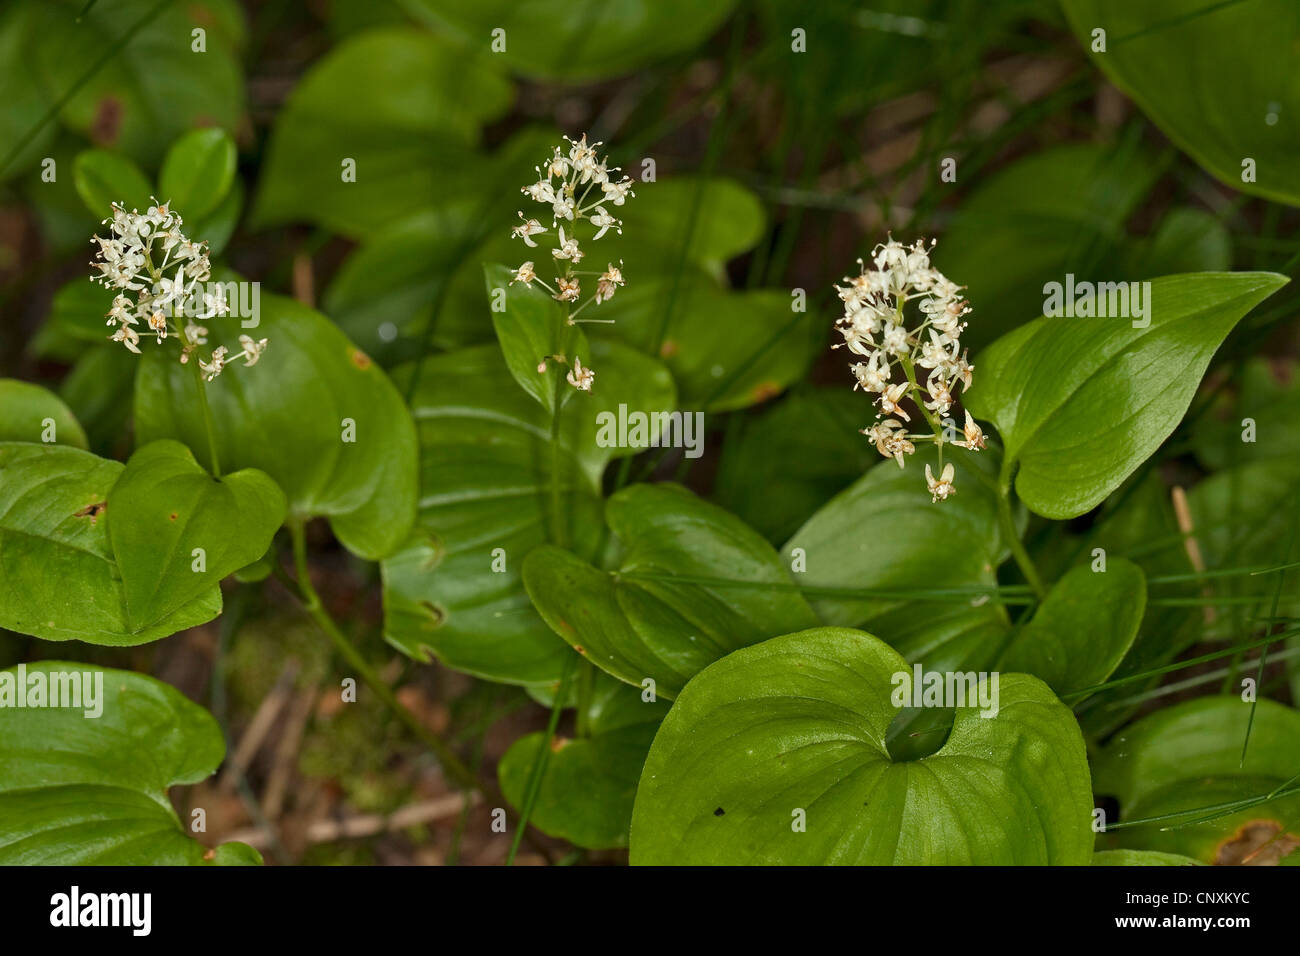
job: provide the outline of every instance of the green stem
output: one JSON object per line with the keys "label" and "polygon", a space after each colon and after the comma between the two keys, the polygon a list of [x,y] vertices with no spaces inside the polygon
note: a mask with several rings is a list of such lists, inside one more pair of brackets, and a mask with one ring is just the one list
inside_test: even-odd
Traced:
{"label": "green stem", "polygon": [[561,480],[562,459],[560,438],[561,410],[565,380],[561,373],[556,377],[550,434],[551,460],[550,490],[552,525],[552,543],[559,547],[566,547],[566,534],[562,503]]}
{"label": "green stem", "polygon": [[483,790],[480,782],[445,742],[428,730],[397,698],[393,691],[330,617],[311,582],[302,522],[291,520],[288,524],[292,540],[298,595],[304,608],[347,662],[402,723],[433,752],[447,776],[464,790]]}
{"label": "green stem", "polygon": [[589,736],[589,711],[594,687],[595,669],[589,660],[583,658],[579,666],[576,723],[576,732],[579,737]]}
{"label": "green stem", "polygon": [[206,394],[206,385],[204,381],[202,372],[196,360],[192,363],[192,368],[196,385],[198,400],[207,440],[211,469],[214,476],[220,478],[221,470],[215,435],[215,428]]}
{"label": "green stem", "polygon": [[506,861],[507,866],[512,865],[541,788],[560,716],[564,708],[570,679],[577,658],[576,654],[567,655],[555,695],[546,731],[529,773],[520,819]]}
{"label": "green stem", "polygon": [[1013,557],[1026,580],[1040,600],[1045,596],[1046,592],[1043,584],[1034,565],[1019,536],[1011,511],[1009,482],[1004,482],[997,497],[999,522],[1004,536],[1012,552]]}

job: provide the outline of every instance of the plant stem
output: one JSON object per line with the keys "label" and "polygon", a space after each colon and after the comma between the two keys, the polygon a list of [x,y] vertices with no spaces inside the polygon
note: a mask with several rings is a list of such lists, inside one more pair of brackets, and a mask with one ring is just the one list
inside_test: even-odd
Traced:
{"label": "plant stem", "polygon": [[1015,560],[1026,580],[1040,600],[1045,596],[1046,591],[1035,567],[1019,536],[1011,511],[1009,482],[1003,484],[997,497],[999,521],[1003,532]]}
{"label": "plant stem", "polygon": [[220,479],[221,471],[215,435],[215,428],[206,394],[206,385],[204,381],[202,371],[195,360],[192,367],[197,390],[198,402],[206,434],[212,474]]}
{"label": "plant stem", "polygon": [[550,434],[551,460],[550,490],[552,525],[552,543],[559,547],[567,547],[562,503],[561,482],[561,471],[562,459],[560,438],[561,410],[565,380],[562,374],[556,377]]}
{"label": "plant stem", "polygon": [[393,691],[340,629],[325,609],[311,581],[306,556],[305,538],[301,521],[289,521],[288,526],[291,535],[299,596],[304,608],[348,663],[383,702],[434,754],[446,775],[464,790],[483,790],[480,782],[445,742],[428,730],[397,698]]}
{"label": "plant stem", "polygon": [[512,865],[520,843],[524,835],[544,777],[559,719],[564,708],[569,683],[577,658],[576,654],[567,655],[555,695],[546,731],[530,771],[518,826],[506,860],[506,866]]}

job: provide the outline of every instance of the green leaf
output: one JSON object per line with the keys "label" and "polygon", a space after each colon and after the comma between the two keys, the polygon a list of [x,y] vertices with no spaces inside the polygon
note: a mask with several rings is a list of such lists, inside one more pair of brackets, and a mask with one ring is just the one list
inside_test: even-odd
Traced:
{"label": "green leaf", "polygon": [[57,443],[85,449],[88,445],[86,434],[71,411],[58,396],[37,385],[13,379],[0,379],[0,442],[30,442]]}
{"label": "green leaf", "polygon": [[[1001,674],[998,715],[985,719],[975,707],[958,708],[951,735],[940,751],[919,761],[895,762],[883,742],[897,711],[890,700],[896,674],[911,672],[903,657],[866,633],[838,628],[819,628],[773,639],[732,653],[697,675],[682,692],[659,731],[646,763],[633,812],[630,858],[634,864],[973,864],[1086,865],[1092,856],[1091,793],[1083,739],[1071,714],[1037,678]],[[802,809],[806,829],[795,827]]]}
{"label": "green leaf", "polygon": [[90,212],[101,219],[112,217],[112,204],[118,204],[129,210],[136,209],[143,211],[149,207],[153,190],[149,180],[131,159],[117,152],[104,149],[89,149],[78,154],[74,164],[74,182],[78,193]]}
{"label": "green leaf", "polygon": [[1019,629],[1000,661],[1000,669],[1031,673],[1048,684],[1057,695],[1065,696],[1101,683],[1112,674],[1133,644],[1146,607],[1146,579],[1137,564],[1120,557],[1109,557],[1105,572],[1094,572],[1089,564],[1076,566],[1052,586],[1029,622]]}
{"label": "green leaf", "polygon": [[[858,431],[870,417],[871,407],[862,396],[842,387],[798,390],[756,416],[743,419],[733,433],[730,429],[723,445],[713,498],[776,543],[784,542],[828,499],[848,486],[880,459],[877,453]],[[776,447],[783,451],[779,456],[771,453]]]}
{"label": "green leaf", "polygon": [[168,150],[159,173],[159,198],[190,220],[198,221],[216,209],[229,192],[234,179],[237,160],[235,142],[225,130],[215,128],[193,130],[176,141]]}
{"label": "green leaf", "polygon": [[[551,414],[558,398],[561,403],[569,399],[573,390],[564,380],[574,360],[586,357],[590,368],[590,347],[580,327],[569,323],[564,309],[542,289],[529,283],[510,285],[512,270],[502,265],[486,265],[484,271],[487,293],[492,305],[491,318],[507,365],[516,382]],[[553,356],[562,356],[563,360],[552,360]]]}
{"label": "green leaf", "polygon": [[[1291,119],[1300,111],[1300,90],[1281,80],[1279,64],[1289,63],[1300,40],[1300,10],[1288,0],[1256,0],[1250,3],[1190,2],[1186,0],[1152,0],[1137,6],[1120,0],[1062,0],[1074,32],[1097,66],[1155,122],[1164,133],[1211,173],[1234,190],[1300,205],[1300,138]],[[1105,52],[1093,51],[1092,31],[1104,25],[1107,39]],[[1243,162],[1247,157],[1256,161],[1254,175],[1246,179]],[[1233,77],[1232,83],[1216,82],[1220,77]]]}
{"label": "green leaf", "polygon": [[1300,766],[1300,712],[1271,700],[1259,698],[1243,765],[1242,746],[1253,706],[1236,695],[1186,701],[1150,714],[1116,734],[1093,765],[1095,791],[1118,798],[1121,822],[1193,811],[1149,824],[1108,832],[1107,843],[1113,846],[1183,854],[1207,863],[1232,854],[1233,844],[1246,834],[1241,828],[1248,824],[1259,838],[1291,834],[1280,842],[1282,852],[1294,846],[1300,831],[1300,796],[1293,794],[1189,826],[1177,826],[1209,815],[1217,804],[1268,794],[1291,780]]}
{"label": "green leaf", "polygon": [[0,626],[51,641],[78,640],[100,645],[129,646],[146,643],[213,619],[221,610],[220,592],[215,587],[151,626],[135,629],[128,622],[122,578],[111,547],[104,511],[111,489],[123,471],[123,465],[68,446],[20,443],[0,443],[0,568]]}
{"label": "green leaf", "polygon": [[[653,678],[657,695],[672,699],[696,672],[734,649],[816,622],[810,606],[794,588],[785,565],[764,539],[734,516],[677,485],[633,485],[610,496],[606,508],[606,521],[625,549],[618,571],[607,574],[572,554],[551,546],[536,549],[524,562],[524,581],[535,606],[550,626],[594,664],[623,681],[640,687],[646,678]],[[741,584],[709,584],[696,578],[720,578]]]}
{"label": "green leaf", "polygon": [[[433,652],[449,666],[494,680],[536,685],[558,679],[567,650],[533,610],[520,576],[525,555],[555,535],[550,496],[553,462],[549,417],[540,405],[514,385],[498,347],[486,346],[433,357],[424,362],[411,401],[422,449],[421,504],[417,528],[401,550],[383,562],[385,633],[390,643],[419,660]],[[611,457],[636,451],[597,444],[597,417],[623,403],[634,409],[672,408],[674,399],[671,379],[659,363],[616,343],[595,343],[592,361],[600,372],[590,394],[574,394],[561,412],[559,468],[565,538],[580,553],[593,558],[601,536],[600,476]],[[398,381],[408,388],[414,366],[397,370]]]}
{"label": "green leaf", "polygon": [[935,249],[935,264],[954,281],[965,285],[973,310],[962,342],[974,351],[1043,312],[1043,285],[1072,273],[1079,279],[1118,278],[1116,250],[1124,243],[1123,224],[1153,183],[1160,169],[1145,152],[1089,144],[1057,147],[1032,154],[988,175],[956,212],[950,229]]}
{"label": "green leaf", "polygon": [[[0,810],[0,865],[222,865],[261,864],[260,854],[242,843],[228,843],[211,850],[190,839],[167,794],[172,786],[197,783],[212,775],[224,756],[225,744],[217,722],[205,711],[162,682],[137,674],[67,662],[45,661],[0,671]],[[16,706],[20,694],[29,703],[37,687],[45,687],[47,707]],[[60,694],[71,692],[78,706],[50,706],[57,687]]]}
{"label": "green leaf", "polygon": [[[637,783],[654,735],[667,710],[666,704],[642,701],[640,692],[596,671],[589,721],[589,737],[555,737],[529,822],[544,832],[588,849],[626,847]],[[522,806],[530,773],[546,735],[538,732],[517,739],[497,766],[502,793],[517,808]]]}
{"label": "green leaf", "polygon": [[[925,446],[909,459],[909,466],[901,470],[891,461],[880,460],[855,483],[830,500],[801,527],[782,549],[783,558],[791,567],[795,549],[802,549],[806,570],[797,578],[804,587],[894,590],[903,589],[935,589],[996,584],[994,573],[1003,553],[992,474],[997,467],[994,453],[951,453],[948,457],[956,467],[956,495],[936,505],[925,487],[924,464],[938,465],[933,448]],[[818,597],[813,601],[819,617],[826,623],[857,626],[918,597]]]}
{"label": "green leaf", "polygon": [[1165,277],[1152,281],[1146,301],[1146,327],[1135,328],[1131,318],[1041,318],[1001,338],[977,359],[975,382],[964,398],[974,415],[995,422],[1004,444],[1003,481],[1019,466],[1015,487],[1022,501],[1034,512],[1053,519],[1073,518],[1095,507],[1159,447],[1181,420],[1216,348],[1244,315],[1288,280],[1273,273],[1223,273]]}
{"label": "green leaf", "polygon": [[[475,38],[477,50],[427,32],[403,28],[383,28],[349,38],[324,57],[303,77],[275,121],[252,218],[258,229],[302,219],[354,238],[363,237],[454,197],[481,173],[475,146],[480,125],[500,116],[512,103],[512,86]],[[355,161],[355,181],[344,179],[345,162]]]}
{"label": "green leaf", "polygon": [[[677,285],[672,280],[638,283],[628,261],[629,286],[602,308],[601,318],[616,319],[614,326],[593,326],[593,334],[615,336],[664,360],[679,386],[683,407],[709,412],[728,411],[753,405],[771,398],[804,377],[815,355],[823,349],[820,333],[815,341],[808,332],[814,313],[801,314],[793,310],[794,301],[789,291],[764,289],[732,293],[697,271],[686,271]],[[665,337],[655,353],[655,339],[662,324]]]}
{"label": "green leaf", "polygon": [[1232,246],[1230,234],[1219,218],[1203,210],[1189,207],[1180,207],[1173,210],[1163,219],[1154,235],[1147,241],[1136,244],[1137,260],[1134,276],[1145,277],[1194,272],[1221,272],[1230,270],[1232,259]]}
{"label": "green leaf", "polygon": [[264,555],[285,515],[285,496],[269,477],[255,469],[246,469],[215,479],[198,465],[189,449],[178,442],[163,439],[138,448],[109,494],[107,512],[110,541],[121,573],[128,618],[135,630],[151,625],[215,587],[220,580]]}
{"label": "green leaf", "polygon": [[534,0],[524,3],[505,0],[417,0],[438,21],[447,24],[456,33],[486,43],[497,40],[496,29],[503,30],[504,47],[497,55],[516,71],[540,78],[571,81],[588,81],[625,74],[673,54],[693,48],[715,31],[734,7],[736,0],[626,0],[614,5],[588,0]]}
{"label": "green leaf", "polygon": [[[108,60],[58,111],[58,123],[101,146],[116,149],[148,168],[156,168],[170,142],[197,125],[235,129],[245,108],[239,52],[245,41],[242,7],[233,0],[199,0],[161,5],[155,0],[119,0],[90,4],[83,0],[20,0],[22,39],[15,65],[32,78],[48,109],[81,80],[88,66],[112,51]],[[203,28],[206,48],[201,54],[192,50],[192,30]],[[129,28],[140,25],[127,42],[119,42]]]}
{"label": "green leaf", "polygon": [[1110,850],[1094,852],[1092,866],[1192,866],[1201,865],[1199,861],[1177,854],[1135,850]]}
{"label": "green leaf", "polygon": [[[291,299],[262,292],[257,327],[246,334],[269,338],[269,347],[253,368],[233,365],[207,386],[221,466],[227,471],[253,467],[264,472],[286,493],[290,520],[327,516],[336,536],[351,551],[373,561],[392,551],[405,539],[415,518],[418,446],[409,411],[384,372],[319,313]],[[137,377],[134,408],[138,443],[171,437],[194,449],[200,464],[209,469],[206,434],[197,400],[193,372],[165,349],[147,350]],[[241,350],[235,341],[245,321],[233,319],[210,323],[209,347],[222,344]]]}

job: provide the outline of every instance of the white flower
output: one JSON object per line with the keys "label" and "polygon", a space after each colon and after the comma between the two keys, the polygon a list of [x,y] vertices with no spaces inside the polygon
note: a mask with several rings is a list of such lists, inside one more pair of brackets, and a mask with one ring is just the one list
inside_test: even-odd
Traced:
{"label": "white flower", "polygon": [[628,196],[636,196],[631,188],[634,182],[630,177],[625,177],[619,182],[607,181],[601,184],[602,191],[605,197],[616,206],[623,206]]}
{"label": "white flower", "polygon": [[536,247],[536,243],[531,238],[532,235],[543,233],[547,231],[536,219],[532,219],[524,220],[523,213],[520,211],[519,216],[522,221],[521,225],[513,227],[512,231],[512,235],[516,237],[522,238],[525,244],[530,247]]}
{"label": "white flower", "polygon": [[592,224],[598,227],[598,231],[592,239],[599,240],[609,228],[614,227],[619,234],[621,234],[621,221],[608,214],[602,205],[595,208],[595,214],[589,217]]}
{"label": "white flower", "polygon": [[594,372],[590,369],[585,369],[581,366],[579,358],[575,358],[573,370],[568,373],[566,377],[567,382],[576,389],[590,392],[594,379]]}
{"label": "white flower", "polygon": [[243,350],[232,358],[237,359],[241,357],[245,359],[245,366],[254,366],[268,346],[268,339],[255,340],[243,333],[238,339]]}
{"label": "white flower", "polygon": [[611,264],[607,265],[607,270],[598,278],[597,290],[593,301],[598,305],[612,298],[618,288],[625,284],[620,268],[616,267]]}
{"label": "white flower", "polygon": [[576,265],[584,256],[580,249],[576,237],[566,237],[564,228],[562,225],[559,230],[559,247],[553,250],[553,258],[570,260]]}
{"label": "white flower", "polygon": [[581,293],[579,279],[567,279],[562,277],[557,280],[558,289],[557,293],[552,297],[558,300],[570,302],[575,301],[579,298]]}
{"label": "white flower", "polygon": [[982,450],[985,446],[985,437],[981,429],[973,419],[968,410],[965,410],[964,440],[953,442],[954,445],[974,451]]}
{"label": "white flower", "polygon": [[509,284],[512,285],[517,281],[529,284],[537,278],[535,270],[535,265],[533,261],[526,261],[514,271],[514,277]]}
{"label": "white flower", "polygon": [[225,367],[229,350],[223,346],[219,346],[213,352],[209,362],[199,361],[201,371],[206,375],[207,381],[212,381]]}
{"label": "white flower", "polygon": [[187,322],[184,331],[184,338],[193,345],[200,346],[205,346],[207,342],[208,329],[204,326],[191,322]]}
{"label": "white flower", "polygon": [[905,465],[905,456],[915,452],[914,444],[907,439],[906,431],[898,420],[890,418],[878,423],[870,428],[861,431],[874,443],[881,456],[895,459],[901,470]]}
{"label": "white flower", "polygon": [[908,383],[899,383],[887,387],[882,391],[879,401],[879,406],[882,413],[887,415],[896,414],[905,421],[910,421],[910,417],[898,404],[908,389]]}
{"label": "white flower", "polygon": [[[891,238],[873,249],[869,262],[858,259],[859,274],[834,287],[845,309],[834,325],[844,340],[834,344],[866,359],[849,365],[859,388],[872,395],[880,417],[893,416],[864,431],[882,454],[903,463],[904,456],[914,451],[914,442],[933,441],[942,448],[948,415],[956,403],[957,388],[970,388],[974,370],[961,348],[960,337],[967,325],[963,318],[972,311],[960,293],[964,290],[933,267],[931,255],[935,242],[919,240],[907,246]],[[908,398],[920,409],[931,434],[906,432],[897,419],[911,421],[901,405]],[[965,441],[951,443],[976,452],[984,447],[984,435],[966,413]],[[936,482],[926,469],[932,494],[937,502],[953,493],[951,465]],[[922,388],[920,370],[930,370]],[[893,381],[896,371],[901,371],[906,381]]]}
{"label": "white flower", "polygon": [[932,496],[932,502],[943,500],[955,493],[953,482],[955,472],[954,465],[950,462],[944,466],[940,479],[936,480],[933,475],[930,465],[927,463],[925,467],[925,474],[928,488]]}
{"label": "white flower", "polygon": [[129,325],[123,324],[114,332],[110,339],[114,341],[123,343],[126,348],[133,353],[140,354],[138,346],[139,336]]}

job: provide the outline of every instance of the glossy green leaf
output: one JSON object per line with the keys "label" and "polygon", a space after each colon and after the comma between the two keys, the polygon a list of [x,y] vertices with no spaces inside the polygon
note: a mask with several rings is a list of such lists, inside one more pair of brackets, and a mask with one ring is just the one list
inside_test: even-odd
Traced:
{"label": "glossy green leaf", "polygon": [[1044,284],[1072,273],[1080,280],[1118,278],[1115,252],[1124,242],[1123,224],[1151,186],[1159,170],[1150,157],[1136,150],[1091,145],[1062,146],[1037,152],[988,175],[958,208],[951,226],[934,251],[935,264],[954,281],[964,285],[973,310],[962,343],[975,351],[1013,328],[1043,314]]}
{"label": "glossy green leaf", "polygon": [[212,588],[158,622],[136,629],[128,621],[122,576],[113,553],[104,512],[110,491],[124,469],[121,464],[66,445],[0,443],[0,600],[0,626],[51,641],[80,640],[95,644],[125,646],[147,643],[212,619],[221,611],[220,589]]}
{"label": "glossy green leaf", "polygon": [[0,442],[31,442],[56,443],[84,449],[88,446],[86,434],[69,408],[58,396],[37,385],[13,379],[0,379]]}
{"label": "glossy green leaf", "polygon": [[[452,197],[480,172],[474,147],[480,125],[501,115],[511,103],[512,88],[480,43],[476,50],[425,31],[385,27],[353,36],[335,48],[303,77],[275,122],[252,216],[257,228],[303,219],[352,237],[365,236]],[[355,162],[355,181],[345,180],[345,163]]]}
{"label": "glossy green leaf", "polygon": [[586,358],[586,367],[591,368],[590,347],[580,327],[568,322],[566,311],[544,290],[529,283],[510,284],[512,271],[501,264],[483,267],[488,299],[493,303],[491,317],[507,366],[517,383],[551,414],[559,400],[562,404],[570,399],[574,389],[564,380],[574,361]]}
{"label": "glossy green leaf", "polygon": [[[795,589],[782,561],[762,537],[731,514],[677,485],[632,485],[612,495],[606,505],[606,522],[625,548],[618,570],[607,574],[575,555],[553,547],[538,548],[524,563],[524,581],[535,606],[554,631],[609,674],[634,685],[653,678],[657,695],[672,699],[696,672],[733,650],[817,622],[809,605]],[[707,583],[697,578],[721,578],[740,585]]]}
{"label": "glossy green leaf", "polygon": [[725,437],[713,498],[777,544],[786,541],[826,500],[844,489],[880,459],[877,451],[859,432],[874,414],[863,396],[842,388],[800,389],[755,417],[747,418]]}
{"label": "glossy green leaf", "polygon": [[[538,685],[558,678],[567,650],[534,611],[519,576],[526,554],[555,535],[550,496],[554,462],[549,444],[550,418],[541,406],[514,384],[497,346],[485,346],[430,358],[422,364],[411,402],[423,450],[420,511],[417,528],[403,548],[383,562],[385,631],[388,641],[419,660],[433,653],[450,666],[491,679]],[[616,343],[595,343],[592,361],[599,372],[591,393],[573,394],[561,413],[559,467],[564,524],[562,535],[579,553],[593,557],[601,535],[600,474],[612,456],[633,453],[636,449],[603,447],[597,443],[597,417],[623,403],[634,409],[673,408],[673,382],[660,364]],[[394,373],[405,389],[416,367],[406,367]]]}
{"label": "glossy green leaf", "polygon": [[[243,329],[244,320],[231,317],[210,323],[209,346],[224,344],[238,352],[238,334],[269,338],[267,350],[251,369],[235,362],[207,387],[222,469],[227,472],[250,467],[264,471],[286,494],[290,519],[327,516],[336,535],[351,552],[374,560],[394,550],[407,536],[415,516],[418,448],[409,410],[383,371],[341,334],[325,317],[292,299],[261,292],[257,328]],[[204,468],[211,468],[192,368],[177,363],[175,351],[153,347],[144,354],[137,379],[134,408],[138,443],[173,437],[191,448]]]}
{"label": "glossy green leaf", "polygon": [[1104,572],[1094,571],[1090,565],[1075,566],[1053,585],[1028,622],[1019,628],[1000,662],[1000,669],[1029,673],[1043,680],[1057,695],[1066,696],[1104,682],[1119,665],[1134,641],[1146,606],[1146,580],[1139,566],[1121,557],[1109,557]]}
{"label": "glossy green leaf", "polygon": [[976,359],[976,380],[964,399],[977,417],[995,422],[1004,444],[1003,480],[1019,469],[1014,483],[1020,498],[1033,511],[1053,519],[1073,518],[1096,506],[1161,445],[1180,421],[1217,347],[1243,316],[1288,280],[1273,273],[1223,273],[1164,277],[1151,282],[1145,319],[1043,317],[1003,337]]}
{"label": "glossy green leaf", "polygon": [[149,180],[131,159],[117,152],[103,149],[89,149],[78,154],[73,168],[74,182],[78,193],[91,214],[101,219],[113,217],[112,205],[116,203],[128,210],[136,209],[143,211],[149,207],[153,190]]}
{"label": "glossy green leaf", "polygon": [[494,31],[500,28],[504,47],[498,54],[512,69],[536,77],[570,81],[599,79],[620,75],[697,45],[713,32],[730,12],[736,0],[622,0],[617,4],[549,0],[417,0],[439,21],[447,24],[456,32],[486,46],[499,37]]}
{"label": "glossy green leaf", "polygon": [[[242,843],[227,843],[211,850],[193,840],[173,808],[167,792],[172,786],[198,783],[213,774],[225,754],[224,740],[215,719],[171,687],[143,675],[68,662],[46,661],[0,671],[0,774],[0,865],[260,865],[259,853]],[[55,692],[71,695],[77,706],[49,706]],[[47,707],[30,706],[37,688],[44,688]]]}
{"label": "glossy green leaf", "polygon": [[236,171],[236,149],[234,141],[226,131],[218,128],[194,130],[181,137],[168,150],[159,173],[159,199],[167,203],[188,219],[198,221],[216,209],[230,190]]}
{"label": "glossy green leaf", "polygon": [[[1254,0],[1248,3],[1190,3],[1186,0],[1154,0],[1138,5],[1118,0],[1062,0],[1075,34],[1098,68],[1137,103],[1162,131],[1213,175],[1235,190],[1300,205],[1300,136],[1292,119],[1300,110],[1300,89],[1279,79],[1279,64],[1290,63],[1300,36],[1300,9],[1288,0]],[[1106,29],[1106,51],[1093,50],[1093,30]],[[1253,174],[1246,177],[1244,160],[1254,160]]]}
{"label": "glossy green leaf", "polygon": [[[1289,832],[1292,847],[1300,831],[1300,795],[1294,794],[1230,813],[1214,810],[1219,804],[1267,794],[1293,780],[1300,765],[1300,712],[1268,699],[1258,700],[1243,765],[1242,748],[1252,707],[1238,696],[1200,698],[1164,708],[1127,727],[1114,737],[1092,766],[1096,791],[1119,799],[1121,821],[1132,821],[1171,814],[1182,814],[1154,823],[1109,832],[1108,845],[1185,854],[1203,862],[1214,862],[1248,823],[1274,830],[1274,836]],[[1223,812],[1217,819],[1185,826],[1202,817]]]}
{"label": "glossy green leaf", "polygon": [[218,581],[264,555],[285,516],[285,496],[270,478],[255,469],[244,469],[215,479],[198,465],[189,449],[178,442],[163,439],[137,449],[109,493],[106,514],[112,546],[122,578],[128,620],[135,630],[152,625],[217,585]]}
{"label": "glossy green leaf", "polygon": [[[663,702],[643,702],[641,692],[596,671],[589,714],[589,736],[554,738],[530,822],[544,832],[588,849],[602,849],[626,846],[637,784],[654,735],[668,708]],[[544,744],[545,734],[538,732],[517,739],[497,766],[502,792],[515,808],[521,807],[539,747]]]}
{"label": "glossy green leaf", "polygon": [[[797,578],[806,587],[894,590],[939,589],[993,584],[1003,549],[998,523],[996,499],[992,487],[997,452],[970,454],[951,449],[947,457],[956,467],[956,494],[942,503],[934,503],[925,485],[924,464],[938,465],[932,447],[922,447],[901,471],[892,461],[879,460],[859,480],[826,503],[794,535],[781,550],[788,567],[793,565],[796,549],[801,549],[805,569]],[[818,615],[827,624],[858,625],[916,598],[901,595],[876,597],[820,596],[813,599]]]}
{"label": "glossy green leaf", "polygon": [[1083,740],[1070,712],[1035,677],[1001,674],[997,716],[985,719],[975,707],[958,708],[951,736],[938,752],[919,761],[893,762],[883,740],[897,712],[891,700],[895,674],[911,672],[903,657],[865,632],[836,628],[819,628],[773,639],[732,653],[697,675],[682,692],[659,731],[646,763],[633,812],[630,853],[633,864],[1046,864],[1087,865],[1092,856],[1091,794]]}

